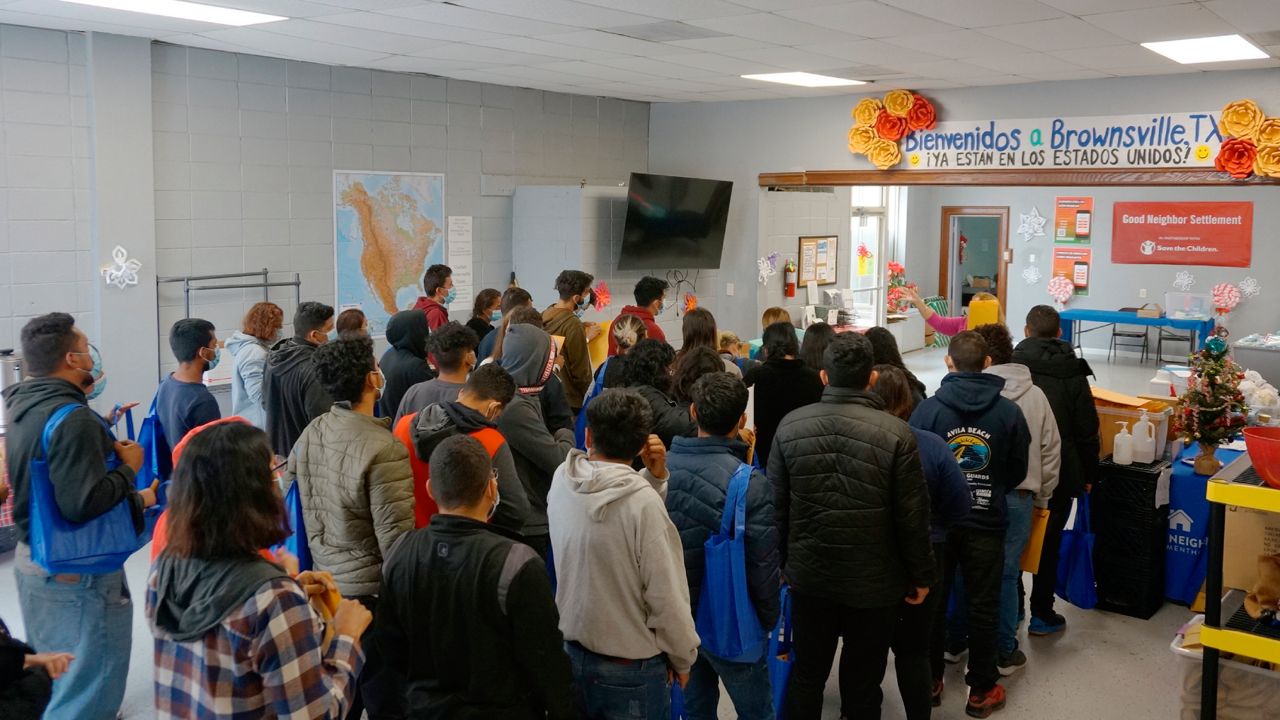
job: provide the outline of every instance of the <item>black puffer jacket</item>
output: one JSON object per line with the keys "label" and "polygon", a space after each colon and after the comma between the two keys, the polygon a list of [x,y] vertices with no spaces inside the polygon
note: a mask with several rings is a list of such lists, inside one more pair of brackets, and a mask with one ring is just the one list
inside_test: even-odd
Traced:
{"label": "black puffer jacket", "polygon": [[[696,438],[676,437],[667,457],[669,474],[666,504],[670,517],[680,534],[692,605],[696,617],[705,567],[705,541],[719,530],[730,480],[745,459],[748,446],[741,441],[718,437]],[[757,470],[752,473],[747,492],[745,544],[747,581],[750,597],[763,628],[772,628],[777,623],[780,568],[778,558],[778,538],[773,507],[773,490],[767,478]]]}
{"label": "black puffer jacket", "polygon": [[658,436],[666,447],[670,448],[675,437],[697,437],[697,427],[690,414],[687,406],[678,403],[660,390],[648,385],[638,385],[628,388],[639,393],[649,404],[653,413],[653,426],[649,432]]}
{"label": "black puffer jacket", "polygon": [[1062,441],[1062,458],[1059,484],[1054,492],[1055,506],[1067,503],[1082,492],[1086,484],[1091,483],[1097,474],[1100,450],[1099,421],[1088,379],[1094,373],[1087,361],[1077,356],[1069,344],[1057,338],[1027,338],[1014,349],[1013,361],[1027,366],[1031,372],[1033,383],[1043,391],[1050,403]]}
{"label": "black puffer jacket", "polygon": [[773,485],[784,577],[799,591],[855,608],[885,607],[900,604],[910,588],[932,586],[937,579],[930,539],[929,495],[914,434],[907,424],[884,411],[880,399],[866,391],[827,387],[820,402],[791,412],[780,423],[769,459],[768,474]]}

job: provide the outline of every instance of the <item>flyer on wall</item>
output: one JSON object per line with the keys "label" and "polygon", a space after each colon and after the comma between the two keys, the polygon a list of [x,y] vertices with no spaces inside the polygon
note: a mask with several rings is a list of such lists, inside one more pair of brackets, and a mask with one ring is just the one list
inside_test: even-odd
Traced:
{"label": "flyer on wall", "polygon": [[1054,239],[1056,243],[1073,244],[1087,244],[1091,243],[1094,201],[1092,196],[1058,196],[1055,203],[1055,222]]}
{"label": "flyer on wall", "polygon": [[1129,264],[1203,265],[1222,267],[1250,267],[1253,223],[1253,202],[1119,202],[1114,205],[1111,251],[1113,264]]}
{"label": "flyer on wall", "polygon": [[1092,250],[1086,247],[1054,247],[1052,261],[1052,276],[1059,276],[1068,278],[1074,285],[1074,294],[1078,296],[1088,296],[1091,279],[1091,272]]}

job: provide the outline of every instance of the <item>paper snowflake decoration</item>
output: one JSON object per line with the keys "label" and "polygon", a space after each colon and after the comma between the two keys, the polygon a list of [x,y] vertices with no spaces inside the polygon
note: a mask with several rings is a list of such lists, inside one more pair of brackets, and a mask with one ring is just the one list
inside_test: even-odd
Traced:
{"label": "paper snowflake decoration", "polygon": [[126,250],[121,246],[116,246],[112,252],[113,264],[109,267],[104,268],[100,271],[107,285],[114,286],[121,289],[138,284],[138,273],[142,267],[142,263],[135,259],[129,259]]}
{"label": "paper snowflake decoration", "polygon": [[766,283],[770,277],[777,274],[777,265],[779,253],[775,251],[764,257],[758,258],[758,282],[762,284]]}
{"label": "paper snowflake decoration", "polygon": [[1047,219],[1040,214],[1037,208],[1033,206],[1030,213],[1020,214],[1020,224],[1016,232],[1023,237],[1024,242],[1029,242],[1032,237],[1041,237],[1045,236],[1044,227]]}
{"label": "paper snowflake decoration", "polygon": [[1259,282],[1256,278],[1250,277],[1246,277],[1239,283],[1238,287],[1240,291],[1245,297],[1250,298],[1258,296],[1262,290]]}
{"label": "paper snowflake decoration", "polygon": [[1042,273],[1039,268],[1033,265],[1028,265],[1022,272],[1022,277],[1028,285],[1036,285],[1043,277]]}
{"label": "paper snowflake decoration", "polygon": [[1180,291],[1187,292],[1195,283],[1195,279],[1192,273],[1184,270],[1177,273],[1172,285]]}

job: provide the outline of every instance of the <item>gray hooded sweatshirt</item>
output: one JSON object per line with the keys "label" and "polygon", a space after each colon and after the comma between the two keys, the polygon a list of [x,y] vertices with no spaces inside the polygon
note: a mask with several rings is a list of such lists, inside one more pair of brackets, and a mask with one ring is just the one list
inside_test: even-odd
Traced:
{"label": "gray hooded sweatshirt", "polygon": [[1058,483],[1061,459],[1061,439],[1052,409],[1043,391],[1034,385],[1029,368],[1016,362],[990,366],[985,372],[1002,378],[1006,381],[1001,395],[1017,404],[1024,414],[1032,438],[1028,451],[1028,467],[1026,479],[1015,489],[1031,491],[1035,496],[1036,507],[1047,508],[1049,500]]}
{"label": "gray hooded sweatshirt", "polygon": [[696,659],[700,640],[695,630],[679,535],[665,508],[666,480],[621,464],[589,460],[585,452],[574,449],[554,476],[547,505],[557,576],[557,603],[560,613],[560,628],[567,641],[575,641],[594,653],[620,658],[643,660],[664,653],[675,672],[687,674]]}

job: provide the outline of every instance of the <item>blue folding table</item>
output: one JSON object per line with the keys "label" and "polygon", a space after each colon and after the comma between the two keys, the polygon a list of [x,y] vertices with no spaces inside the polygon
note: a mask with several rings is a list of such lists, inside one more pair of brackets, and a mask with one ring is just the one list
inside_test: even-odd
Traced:
{"label": "blue folding table", "polygon": [[1059,313],[1063,340],[1072,345],[1075,336],[1096,328],[1081,331],[1080,324],[1084,322],[1093,322],[1105,325],[1133,325],[1157,327],[1168,327],[1190,331],[1192,346],[1198,350],[1213,333],[1215,323],[1212,318],[1202,319],[1181,319],[1165,317],[1140,317],[1132,311],[1086,309],[1072,308]]}

